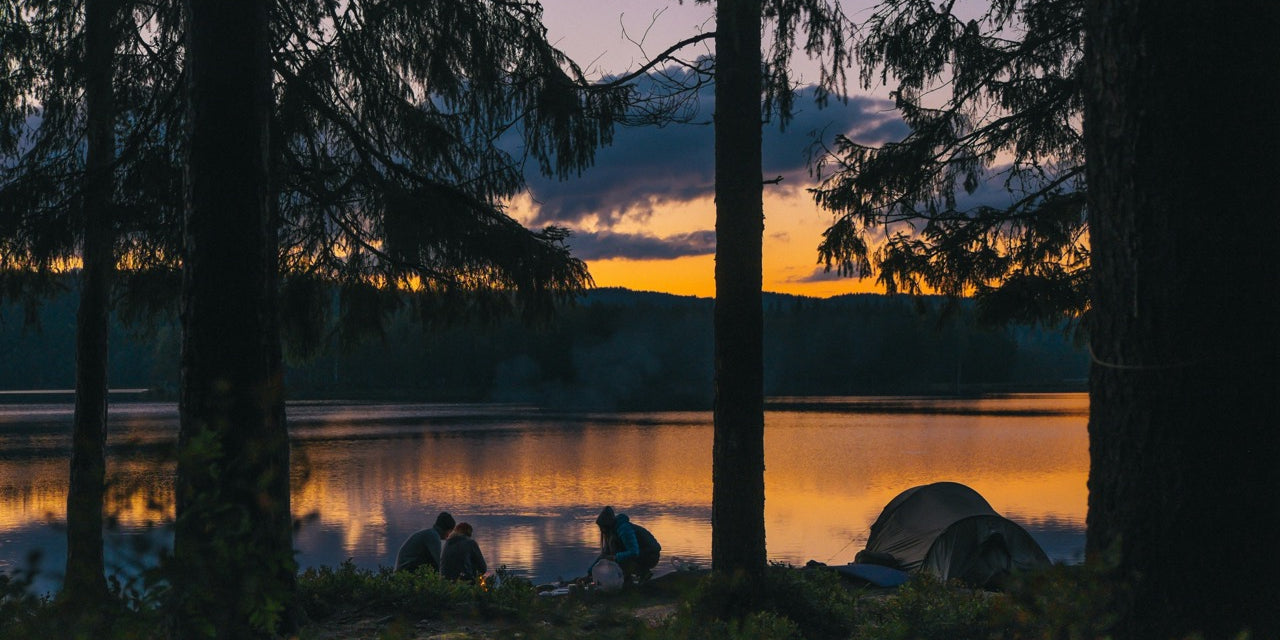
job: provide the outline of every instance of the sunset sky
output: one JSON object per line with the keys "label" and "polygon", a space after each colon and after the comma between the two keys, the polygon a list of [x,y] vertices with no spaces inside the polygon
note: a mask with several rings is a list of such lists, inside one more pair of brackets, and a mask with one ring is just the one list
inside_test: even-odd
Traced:
{"label": "sunset sky", "polygon": [[[701,99],[696,124],[622,129],[611,147],[599,152],[596,164],[579,178],[562,181],[534,177],[529,194],[512,203],[512,214],[533,228],[555,223],[575,231],[569,242],[575,254],[587,262],[597,285],[710,297],[714,295],[714,236],[712,94],[708,87]],[[806,91],[797,102],[797,114],[785,133],[775,125],[765,127],[763,178],[784,177],[783,182],[765,188],[764,290],[822,297],[875,290],[874,282],[836,277],[818,265],[816,247],[833,217],[816,206],[805,189],[813,184],[807,165],[808,150],[818,135],[828,141],[841,132],[865,143],[899,139],[906,132],[882,90],[860,91],[855,70],[850,70],[852,99],[819,109]],[[584,67],[590,77],[635,69],[648,56],[682,39],[714,29],[713,6],[672,0],[544,0],[545,20],[552,41]],[[795,66],[799,79],[806,84],[817,77],[816,66],[799,53]],[[869,2],[844,2],[845,12],[857,19]],[[686,55],[695,57],[699,49],[690,49]]]}

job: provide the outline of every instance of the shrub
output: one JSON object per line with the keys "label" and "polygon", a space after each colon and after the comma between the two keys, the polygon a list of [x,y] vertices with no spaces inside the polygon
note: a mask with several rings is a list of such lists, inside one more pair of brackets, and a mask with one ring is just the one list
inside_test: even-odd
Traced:
{"label": "shrub", "polygon": [[470,612],[489,617],[497,615],[514,618],[525,616],[534,597],[533,587],[528,581],[512,576],[503,568],[497,572],[502,582],[496,587],[490,588],[480,584],[446,579],[433,571],[396,572],[385,567],[376,570],[359,569],[349,560],[336,567],[309,568],[299,576],[298,593],[302,605],[309,618],[322,620],[344,610],[361,609],[424,618],[437,618],[447,612]]}
{"label": "shrub", "polygon": [[648,631],[642,637],[671,640],[805,640],[797,624],[790,619],[768,611],[762,611],[749,614],[740,618],[728,620],[719,620],[688,616],[679,616],[660,628]]}
{"label": "shrub", "polygon": [[1108,576],[1109,566],[1101,564],[1058,565],[1046,570],[1020,576],[1008,593],[1008,606],[997,610],[997,614],[1011,632],[1006,636],[1015,638],[1077,640],[1106,637],[1119,614],[1116,604],[1124,599],[1119,597],[1120,587]]}
{"label": "shrub", "polygon": [[[800,570],[787,565],[776,564],[769,567],[761,578],[753,579],[743,575],[727,577],[713,575],[705,580],[695,592],[677,619],[689,617],[687,624],[700,623],[706,625],[709,633],[721,628],[712,622],[728,623],[724,630],[731,635],[723,637],[789,637],[793,631],[799,637],[815,639],[848,637],[851,629],[856,600],[835,572],[817,568]],[[751,635],[764,632],[771,635]]]}
{"label": "shrub", "polygon": [[112,588],[106,600],[93,607],[63,602],[46,596],[35,595],[31,590],[35,573],[0,574],[0,638],[39,638],[77,640],[158,640],[164,636],[160,613],[151,600],[122,592],[117,581],[109,582]]}
{"label": "shrub", "polygon": [[986,640],[992,637],[1000,637],[1005,625],[1005,616],[996,615],[994,606],[1004,597],[997,594],[945,585],[925,574],[915,576],[889,596],[860,599],[854,619],[855,627],[851,636],[855,640]]}

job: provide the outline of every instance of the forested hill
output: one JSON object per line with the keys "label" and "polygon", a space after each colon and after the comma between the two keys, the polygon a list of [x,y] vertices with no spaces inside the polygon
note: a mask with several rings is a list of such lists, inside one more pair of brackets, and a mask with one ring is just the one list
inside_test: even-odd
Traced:
{"label": "forested hill", "polygon": [[[425,329],[408,313],[397,315],[380,337],[341,347],[336,336],[310,361],[289,363],[288,382],[290,397],[375,398],[433,401],[512,401],[594,408],[708,408],[712,400],[712,299],[613,289],[596,289],[545,326],[528,327],[514,319]],[[939,300],[863,295],[818,299],[768,293],[765,299],[765,390],[768,395],[912,394],[1084,388],[1088,355],[1060,330],[1020,327],[991,330],[978,327],[968,310],[943,318]],[[0,310],[0,390],[73,387],[75,295],[68,292],[37,309],[36,325],[25,325],[23,309],[9,303]],[[111,338],[111,385],[116,388],[149,388],[159,397],[171,396],[177,387],[179,332],[172,318],[143,327],[115,325]]]}

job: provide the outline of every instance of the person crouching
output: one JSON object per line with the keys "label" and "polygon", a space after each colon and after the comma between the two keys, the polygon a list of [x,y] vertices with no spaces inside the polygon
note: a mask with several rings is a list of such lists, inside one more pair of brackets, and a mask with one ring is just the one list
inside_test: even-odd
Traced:
{"label": "person crouching", "polygon": [[659,563],[661,547],[655,537],[645,528],[631,522],[627,514],[616,514],[611,506],[605,506],[595,521],[600,529],[601,539],[601,556],[617,563],[622,569],[629,582],[633,577],[641,583],[652,576],[652,569]]}

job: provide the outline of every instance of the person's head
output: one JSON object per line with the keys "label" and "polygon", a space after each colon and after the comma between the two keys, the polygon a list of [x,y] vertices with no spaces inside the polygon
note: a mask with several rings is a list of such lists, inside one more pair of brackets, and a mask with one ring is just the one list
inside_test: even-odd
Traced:
{"label": "person's head", "polygon": [[456,524],[450,537],[460,536],[464,535],[470,537],[473,533],[473,528],[469,523],[461,522]]}
{"label": "person's head", "polygon": [[613,528],[616,520],[615,512],[611,506],[605,506],[602,510],[596,520],[596,523],[601,530],[609,530]]}
{"label": "person's head", "polygon": [[441,512],[437,517],[434,526],[435,529],[442,532],[450,532],[455,526],[455,519],[447,512]]}

